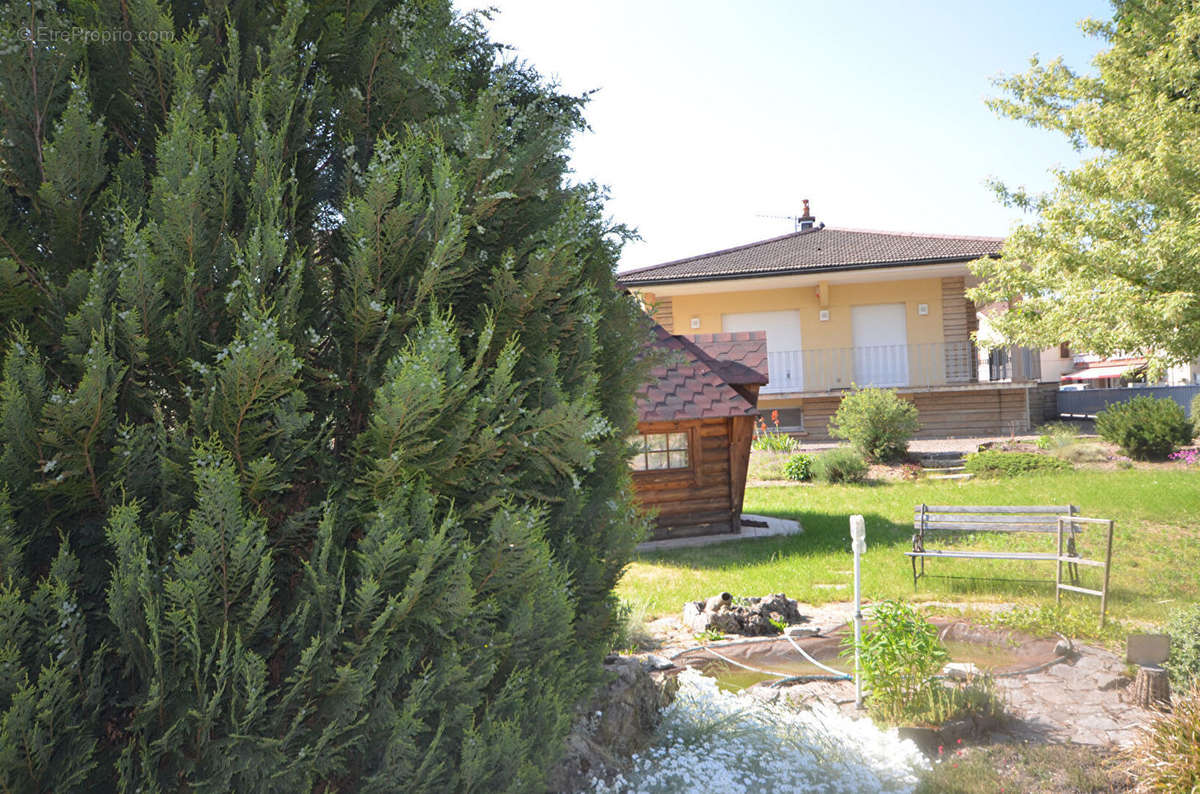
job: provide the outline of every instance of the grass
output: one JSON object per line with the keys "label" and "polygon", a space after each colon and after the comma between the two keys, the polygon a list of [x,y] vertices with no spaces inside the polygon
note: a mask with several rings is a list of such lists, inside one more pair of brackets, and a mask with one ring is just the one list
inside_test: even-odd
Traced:
{"label": "grass", "polygon": [[1110,753],[1099,748],[1072,744],[1055,745],[1000,744],[952,751],[948,750],[917,787],[917,794],[994,794],[999,791],[1020,794],[1028,792],[1052,792],[1056,794],[1088,794],[1128,790],[1129,779],[1118,771]]}
{"label": "grass", "polygon": [[[1053,564],[997,560],[935,560],[927,562],[927,574],[914,591],[909,560],[902,552],[911,549],[913,506],[919,504],[1077,504],[1083,515],[1116,519],[1108,615],[1119,620],[1162,623],[1171,608],[1200,600],[1200,473],[1186,470],[1133,469],[1109,471],[1083,470],[990,480],[889,482],[860,485],[776,486],[747,488],[744,512],[801,520],[805,529],[802,535],[752,540],[645,555],[633,561],[618,587],[620,596],[630,602],[644,602],[649,616],[677,615],[684,601],[727,591],[743,596],[785,591],[792,598],[815,604],[852,598],[852,565],[847,517],[855,512],[866,517],[868,550],[863,560],[863,585],[865,597],[982,602],[1015,602],[1032,607],[1054,603],[1054,568]],[[1100,533],[1089,527],[1080,543],[1080,553],[1092,558],[1104,554]],[[1092,616],[1098,614],[1098,598],[1064,593],[1064,601]],[[1080,568],[1084,587],[1099,586],[1099,570]],[[970,544],[996,546],[1006,538],[972,537]],[[1048,551],[1052,535],[1034,537]]]}

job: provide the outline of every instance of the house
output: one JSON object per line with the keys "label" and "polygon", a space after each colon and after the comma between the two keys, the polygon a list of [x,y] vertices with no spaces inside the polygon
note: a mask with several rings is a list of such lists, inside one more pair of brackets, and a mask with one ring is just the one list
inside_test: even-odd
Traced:
{"label": "house", "polygon": [[639,296],[656,321],[671,333],[730,333],[765,330],[770,383],[762,388],[758,408],[763,415],[777,409],[785,429],[813,441],[828,440],[827,424],[844,394],[854,386],[892,387],[917,405],[922,423],[919,437],[992,435],[1026,431],[1041,422],[1042,400],[1038,387],[1040,361],[1037,351],[1007,347],[981,356],[970,336],[980,321],[975,307],[964,294],[974,281],[967,264],[979,258],[998,255],[1003,238],[832,229],[815,223],[806,205],[799,232],[618,274],[621,285]]}
{"label": "house", "polygon": [[632,440],[637,451],[631,460],[635,495],[642,507],[658,514],[652,540],[740,531],[740,520],[759,390],[768,381],[766,336],[761,332],[716,333],[692,336],[675,336],[657,324],[648,347],[662,357],[662,364],[651,371],[653,380],[637,395],[638,433]]}

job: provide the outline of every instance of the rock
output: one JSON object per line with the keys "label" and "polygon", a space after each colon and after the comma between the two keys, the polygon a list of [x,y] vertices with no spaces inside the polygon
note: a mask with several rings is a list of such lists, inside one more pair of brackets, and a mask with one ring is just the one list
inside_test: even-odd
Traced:
{"label": "rock", "polygon": [[677,666],[671,660],[659,655],[653,654],[646,654],[643,658],[643,665],[652,671],[659,671],[671,669]]}
{"label": "rock", "polygon": [[779,623],[789,624],[802,622],[806,619],[799,611],[796,601],[789,599],[782,593],[759,598],[748,598],[736,603],[726,592],[705,601],[695,601],[684,603],[682,621],[693,633],[715,631],[725,634],[739,634],[747,636],[771,636],[780,634]]}
{"label": "rock", "polygon": [[671,667],[675,666],[658,655],[620,657],[604,666],[610,680],[601,686],[591,701],[577,709],[575,723],[567,738],[565,755],[549,776],[548,787],[549,792],[574,792],[590,787],[593,777],[609,778],[631,766],[632,756],[648,747],[661,718],[662,710],[672,702],[679,685],[673,674],[651,670],[664,661]]}
{"label": "rock", "polygon": [[975,664],[970,662],[952,662],[946,664],[943,669],[942,673],[952,679],[957,680],[965,680],[965,679],[979,676],[981,672]]}
{"label": "rock", "polygon": [[732,595],[727,592],[710,597],[705,604],[705,611],[712,612],[720,612],[732,606]]}

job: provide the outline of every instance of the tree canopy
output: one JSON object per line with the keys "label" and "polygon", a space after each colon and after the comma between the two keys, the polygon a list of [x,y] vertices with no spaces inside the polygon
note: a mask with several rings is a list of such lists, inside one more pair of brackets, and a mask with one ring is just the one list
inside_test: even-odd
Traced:
{"label": "tree canopy", "polygon": [[584,127],[582,98],[564,95],[487,38],[484,16],[456,13],[448,0],[123,1],[34,2],[0,6],[0,787],[7,791],[526,791],[538,789],[580,702],[595,684],[618,617],[612,590],[644,526],[630,498],[626,435],[633,430],[640,311],[616,290],[613,273],[625,230],[604,219],[601,191],[567,179],[569,138]]}
{"label": "tree canopy", "polygon": [[1111,21],[1084,21],[1083,30],[1102,39],[1108,47],[1095,58],[1093,72],[1075,72],[1059,59],[1043,65],[1035,58],[1028,72],[999,81],[1007,96],[989,103],[998,113],[1066,136],[1087,157],[1078,168],[1056,172],[1056,185],[1044,195],[998,187],[1002,200],[1036,213],[1036,219],[1013,230],[997,260],[982,260],[973,267],[983,284],[970,294],[978,304],[1007,300],[1010,311],[992,319],[994,329],[1010,342],[1040,347],[1069,341],[1073,348],[1105,355],[1120,351],[1144,351],[1163,364],[1200,356],[1200,10],[1194,4],[1172,0],[1116,0]]}

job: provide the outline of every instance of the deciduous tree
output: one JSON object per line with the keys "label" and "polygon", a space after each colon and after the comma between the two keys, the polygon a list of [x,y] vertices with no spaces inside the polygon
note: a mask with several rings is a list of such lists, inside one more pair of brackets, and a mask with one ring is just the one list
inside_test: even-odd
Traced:
{"label": "deciduous tree", "polygon": [[1035,58],[1029,72],[999,81],[1007,96],[990,103],[1000,114],[1066,135],[1087,158],[1077,168],[1060,171],[1050,192],[1035,195],[999,187],[1003,201],[1036,212],[1036,219],[1014,230],[998,260],[980,260],[974,268],[984,283],[971,294],[975,302],[1010,301],[1009,313],[993,319],[994,328],[1010,342],[1041,347],[1068,340],[1074,348],[1102,354],[1140,350],[1154,354],[1160,364],[1200,356],[1200,11],[1193,4],[1171,0],[1116,0],[1112,20],[1084,22],[1084,31],[1101,39],[1108,47],[1095,58],[1093,71],[1076,73],[1059,59],[1043,65]]}

